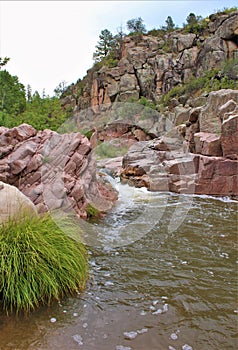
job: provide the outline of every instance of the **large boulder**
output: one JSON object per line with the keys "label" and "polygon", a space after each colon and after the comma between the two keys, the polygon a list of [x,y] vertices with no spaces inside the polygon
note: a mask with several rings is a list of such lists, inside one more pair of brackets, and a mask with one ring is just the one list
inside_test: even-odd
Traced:
{"label": "large boulder", "polygon": [[226,40],[230,40],[234,39],[235,35],[238,36],[238,29],[237,12],[232,12],[231,15],[224,20],[219,28],[218,27],[217,33],[221,38]]}
{"label": "large boulder", "polygon": [[[214,91],[210,93],[206,105],[202,109],[199,116],[200,130],[202,132],[216,133],[219,134],[221,133],[221,129],[223,118],[226,112],[232,112],[232,109],[236,110],[238,103],[238,90],[223,89],[218,91]],[[229,104],[226,103],[230,100]]]}
{"label": "large boulder", "polygon": [[12,218],[17,219],[21,219],[21,217],[28,215],[36,215],[37,211],[35,206],[29,198],[28,198],[20,191],[14,186],[9,185],[1,181],[0,182],[0,225],[5,222]]}
{"label": "large boulder", "polygon": [[225,196],[238,197],[238,161],[234,160],[225,159],[221,157],[215,157],[199,156],[199,165],[198,174],[195,185],[195,193],[199,194],[203,194]]}
{"label": "large boulder", "polygon": [[188,49],[192,47],[195,41],[196,37],[196,35],[192,33],[184,34],[176,33],[172,35],[170,40],[171,40],[172,47],[175,52],[180,52],[186,49]]}
{"label": "large boulder", "polygon": [[61,134],[48,130],[41,131],[32,133],[33,137],[28,137],[21,142],[17,142],[19,131],[23,130],[21,125],[20,127],[5,130],[0,136],[0,146],[5,142],[6,136],[13,135],[8,140],[9,144],[15,145],[6,156],[0,156],[0,180],[19,188],[36,206],[39,212],[58,209],[70,210],[70,208],[75,211],[77,215],[83,218],[87,218],[87,210],[88,204],[92,205],[102,212],[110,209],[117,198],[117,192],[110,185],[106,186],[100,182],[97,177],[95,160],[93,156],[91,144],[87,138],[79,133]]}
{"label": "large boulder", "polygon": [[221,137],[216,134],[206,133],[204,132],[194,133],[195,153],[196,153],[209,156],[222,156],[221,142],[220,138]]}

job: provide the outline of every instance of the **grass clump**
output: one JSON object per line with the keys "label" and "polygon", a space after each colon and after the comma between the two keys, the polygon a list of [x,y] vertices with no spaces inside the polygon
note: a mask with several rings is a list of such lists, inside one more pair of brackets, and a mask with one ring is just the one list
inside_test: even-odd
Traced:
{"label": "grass clump", "polygon": [[88,220],[90,218],[98,218],[100,215],[100,211],[92,205],[89,203],[88,202],[86,209],[87,216]]}
{"label": "grass clump", "polygon": [[0,270],[0,301],[4,311],[17,313],[21,311],[28,312],[41,304],[49,303],[53,300],[59,300],[63,295],[71,294],[83,289],[86,283],[88,272],[87,256],[85,247],[79,240],[79,236],[75,239],[75,224],[69,219],[63,219],[60,229],[48,214],[42,217],[37,216],[31,217],[27,216],[23,219],[19,220],[12,218],[0,226],[0,257],[1,261]]}
{"label": "grass clump", "polygon": [[95,152],[97,157],[97,159],[108,158],[114,158],[125,155],[128,151],[128,146],[121,143],[120,139],[118,140],[115,139],[115,140],[107,142],[106,141],[100,144],[95,148]]}

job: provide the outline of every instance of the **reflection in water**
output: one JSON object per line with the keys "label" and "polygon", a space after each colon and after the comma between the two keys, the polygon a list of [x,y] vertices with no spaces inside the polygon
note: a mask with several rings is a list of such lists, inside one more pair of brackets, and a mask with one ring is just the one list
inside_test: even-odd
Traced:
{"label": "reflection in water", "polygon": [[[89,350],[160,350],[169,349],[198,350],[237,349],[237,317],[238,313],[237,298],[237,203],[205,197],[195,197],[187,202],[191,206],[182,225],[175,232],[169,233],[167,228],[175,209],[181,203],[181,210],[187,211],[186,202],[176,195],[155,193],[148,195],[142,191],[122,186],[122,191],[126,190],[127,194],[104,221],[96,224],[100,229],[99,245],[90,249],[91,276],[85,293],[54,304],[50,307],[43,307],[33,313],[27,318],[23,316],[16,319],[12,317],[0,317],[0,349],[35,350],[51,350],[55,349],[70,350],[76,349]],[[149,210],[150,206],[160,208],[159,217],[155,226],[145,235],[135,232],[135,240],[131,240],[126,246],[111,244],[116,235],[118,225],[126,225],[137,217],[143,218],[144,222],[134,226],[135,231],[150,221]]]}

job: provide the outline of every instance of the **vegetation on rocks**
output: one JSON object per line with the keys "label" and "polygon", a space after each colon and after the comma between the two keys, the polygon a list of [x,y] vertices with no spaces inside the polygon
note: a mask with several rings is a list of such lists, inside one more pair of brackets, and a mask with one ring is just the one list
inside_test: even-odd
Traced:
{"label": "vegetation on rocks", "polygon": [[107,142],[100,143],[96,148],[95,151],[96,155],[99,159],[104,158],[113,158],[126,154],[127,150],[128,152],[128,148],[126,145],[122,145],[121,141],[120,140],[115,140]]}
{"label": "vegetation on rocks", "polygon": [[49,215],[41,217],[35,216],[30,218],[28,215],[23,219],[19,220],[12,218],[0,227],[0,257],[1,261],[0,270],[0,302],[4,311],[8,313],[24,311],[28,312],[40,304],[49,303],[54,300],[58,300],[65,295],[74,293],[84,289],[88,274],[87,255],[84,245],[80,241],[80,233],[78,227],[68,218],[62,218],[60,228]]}
{"label": "vegetation on rocks", "polygon": [[195,77],[191,78],[188,82],[174,87],[166,94],[161,97],[160,102],[162,105],[166,106],[169,102],[171,98],[177,98],[185,94],[189,96],[197,96],[203,93],[208,93],[212,91],[216,91],[222,89],[238,89],[238,59],[231,59],[228,60],[218,68],[206,72],[200,77]]}

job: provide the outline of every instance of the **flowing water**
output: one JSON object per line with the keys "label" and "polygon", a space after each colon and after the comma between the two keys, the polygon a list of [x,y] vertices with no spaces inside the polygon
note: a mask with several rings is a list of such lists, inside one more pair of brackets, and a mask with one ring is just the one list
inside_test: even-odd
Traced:
{"label": "flowing water", "polygon": [[100,222],[89,225],[97,236],[90,246],[90,258],[91,274],[86,291],[74,297],[64,299],[48,307],[43,307],[33,312],[27,317],[0,316],[0,350],[16,349],[21,350],[78,350],[179,350],[226,350],[237,349],[237,319],[238,315],[237,294],[237,269],[238,265],[237,246],[237,202],[206,197],[179,196],[169,193],[150,193],[142,189],[131,188],[126,185],[118,185],[121,193],[118,203],[109,215]]}

